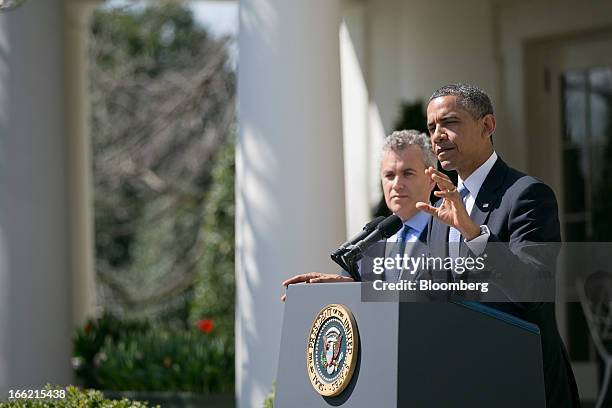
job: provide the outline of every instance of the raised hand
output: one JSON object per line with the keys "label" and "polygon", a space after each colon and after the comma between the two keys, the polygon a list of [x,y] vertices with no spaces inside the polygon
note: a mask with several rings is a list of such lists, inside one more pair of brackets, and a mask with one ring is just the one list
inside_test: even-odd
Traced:
{"label": "raised hand", "polygon": [[462,199],[457,189],[448,176],[432,167],[425,169],[425,173],[436,183],[440,191],[435,191],[434,195],[443,199],[440,207],[435,207],[427,203],[421,202],[416,203],[417,209],[424,211],[437,218],[444,223],[457,229],[463,237],[469,240],[479,235],[480,231],[480,227],[473,222],[468,214]]}

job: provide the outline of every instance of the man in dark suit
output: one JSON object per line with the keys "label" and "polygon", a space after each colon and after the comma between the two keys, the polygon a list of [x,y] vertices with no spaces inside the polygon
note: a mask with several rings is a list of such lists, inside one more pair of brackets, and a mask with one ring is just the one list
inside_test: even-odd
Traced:
{"label": "man in dark suit", "polygon": [[[430,256],[451,257],[482,254],[494,247],[494,255],[487,260],[489,270],[498,271],[500,285],[507,298],[506,302],[489,305],[536,324],[540,326],[547,407],[580,407],[576,384],[565,348],[557,329],[553,302],[517,301],[534,295],[519,292],[554,274],[554,262],[558,253],[558,246],[541,244],[542,251],[530,252],[539,243],[553,243],[561,241],[557,204],[553,191],[544,183],[509,167],[496,155],[491,138],[496,128],[496,121],[490,99],[484,92],[473,86],[459,84],[442,87],[431,96],[427,110],[427,121],[433,149],[443,169],[457,171],[459,177],[457,186],[443,173],[431,167],[425,171],[441,190],[434,193],[441,200],[434,206],[424,202],[417,203],[417,208],[432,215],[428,238]],[[456,280],[464,278],[449,272],[448,279]]]}
{"label": "man in dark suit", "polygon": [[[381,182],[386,203],[389,210],[401,218],[404,225],[397,234],[368,252],[367,258],[389,255],[389,250],[393,250],[397,243],[401,241],[405,244],[405,251],[416,251],[419,247],[418,242],[424,243],[426,239],[429,215],[416,209],[416,203],[420,201],[428,201],[435,182],[425,173],[425,169],[431,166],[435,166],[437,161],[432,151],[429,137],[425,134],[412,129],[394,132],[386,138],[383,146],[380,172]],[[283,286],[300,282],[313,283],[352,281],[348,273],[330,274],[314,272],[297,275],[283,282]],[[396,270],[385,270],[383,274],[374,273],[370,262],[366,262],[361,269],[362,280],[378,280],[396,281],[400,279],[411,279],[411,274]]]}

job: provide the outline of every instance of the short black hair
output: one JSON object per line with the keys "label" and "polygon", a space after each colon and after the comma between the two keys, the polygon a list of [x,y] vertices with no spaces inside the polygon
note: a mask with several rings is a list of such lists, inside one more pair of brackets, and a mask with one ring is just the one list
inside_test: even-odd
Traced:
{"label": "short black hair", "polygon": [[451,96],[456,96],[458,105],[463,109],[469,112],[475,119],[479,119],[488,114],[494,114],[493,105],[489,97],[484,91],[477,87],[467,84],[455,84],[445,85],[434,92],[429,99],[429,102],[438,97]]}

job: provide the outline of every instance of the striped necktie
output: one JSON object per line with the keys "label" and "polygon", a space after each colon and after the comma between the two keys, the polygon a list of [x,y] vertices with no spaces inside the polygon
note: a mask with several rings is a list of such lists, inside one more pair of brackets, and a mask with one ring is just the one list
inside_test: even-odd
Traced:
{"label": "striped necktie", "polygon": [[[395,246],[389,255],[389,256],[394,258],[395,260],[398,253],[402,259],[406,248],[407,238],[411,231],[417,231],[410,226],[405,224],[399,234],[399,236]],[[400,273],[400,269],[394,267],[393,269],[387,270],[386,281],[395,282],[399,281]]]}

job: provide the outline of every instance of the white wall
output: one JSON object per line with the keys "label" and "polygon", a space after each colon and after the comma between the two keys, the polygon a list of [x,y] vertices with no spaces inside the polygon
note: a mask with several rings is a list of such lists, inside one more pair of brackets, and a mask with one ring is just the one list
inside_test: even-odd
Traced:
{"label": "white wall", "polygon": [[519,2],[501,1],[497,9],[500,44],[499,48],[503,62],[501,69],[503,79],[500,83],[504,109],[499,125],[500,133],[511,135],[514,146],[508,146],[512,164],[524,170],[529,170],[527,150],[530,138],[543,136],[531,134],[527,125],[525,104],[526,100],[525,91],[527,85],[525,81],[525,71],[524,48],[527,41],[558,38],[609,28],[612,23],[612,2],[604,0],[595,0],[587,2],[577,2],[570,0],[545,1],[523,1]]}
{"label": "white wall", "polygon": [[486,90],[495,102],[497,98],[497,70],[493,49],[494,38],[490,2],[486,0],[464,0],[460,1],[444,0],[429,1],[423,0],[370,0],[369,5],[369,83],[371,93],[380,113],[385,130],[388,134],[399,113],[399,104],[403,100],[427,99],[436,88],[449,83],[464,82],[475,84]]}

